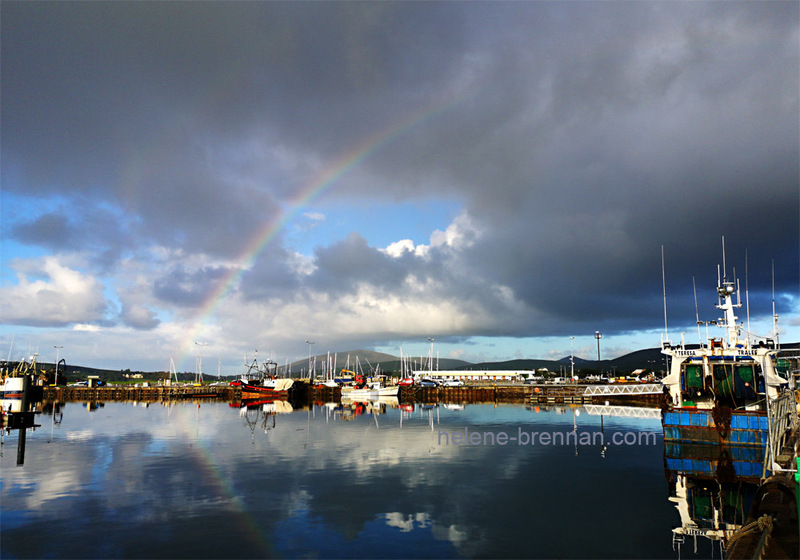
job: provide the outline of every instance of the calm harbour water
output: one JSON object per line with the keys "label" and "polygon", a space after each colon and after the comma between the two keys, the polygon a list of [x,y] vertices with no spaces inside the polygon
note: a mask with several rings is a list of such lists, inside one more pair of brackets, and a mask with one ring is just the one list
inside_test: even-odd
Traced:
{"label": "calm harbour water", "polygon": [[[0,553],[3,558],[260,558],[264,557],[375,558],[677,558],[670,531],[680,523],[665,474],[660,420],[593,416],[581,409],[479,404],[456,408],[416,406],[412,412],[386,406],[382,415],[324,406],[266,415],[262,407],[241,410],[222,403],[136,406],[130,403],[108,403],[92,410],[78,403],[66,403],[60,415],[40,414],[36,431],[28,431],[23,465],[17,465],[18,431],[4,436],[0,461]],[[719,545],[698,541],[698,557],[720,556]],[[693,544],[686,542],[679,556],[693,558]]]}

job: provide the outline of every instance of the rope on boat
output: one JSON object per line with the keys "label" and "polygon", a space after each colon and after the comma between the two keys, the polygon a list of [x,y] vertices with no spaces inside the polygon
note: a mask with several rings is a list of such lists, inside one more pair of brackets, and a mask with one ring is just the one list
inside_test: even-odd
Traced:
{"label": "rope on boat", "polygon": [[759,531],[762,533],[761,538],[755,551],[753,557],[755,559],[759,558],[764,545],[768,537],[774,528],[772,515],[764,514],[755,521],[749,524],[744,526],[731,536],[724,548],[730,549],[731,545],[750,532]]}

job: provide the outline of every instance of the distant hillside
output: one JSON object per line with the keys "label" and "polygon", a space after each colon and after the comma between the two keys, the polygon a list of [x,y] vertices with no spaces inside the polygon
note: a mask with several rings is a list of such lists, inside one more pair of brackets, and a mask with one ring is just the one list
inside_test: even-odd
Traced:
{"label": "distant hillside", "polygon": [[[349,356],[350,369],[355,370],[357,361],[365,373],[370,373],[379,367],[381,372],[390,374],[401,372],[401,363],[399,357],[388,354],[365,350],[353,350],[335,354],[337,371],[345,368]],[[460,360],[448,359],[440,358],[438,362],[439,369],[457,369],[470,363]],[[308,358],[291,363],[290,370],[294,376],[308,370],[309,359]],[[412,364],[413,369],[420,369],[428,361],[426,356],[418,357],[403,357]],[[316,358],[316,372],[320,371],[321,365],[325,363],[328,357],[327,353],[311,357],[312,363]],[[331,353],[332,361],[335,355]],[[434,360],[434,365],[438,361]]]}
{"label": "distant hillside", "polygon": [[[535,370],[545,368],[551,371],[558,371],[563,364],[557,361],[538,359],[517,359],[513,360],[500,362],[486,362],[475,364],[467,364],[461,367],[453,369],[468,370],[485,370],[489,371],[504,370]],[[567,364],[569,363],[569,359],[567,359]]]}
{"label": "distant hillside", "polygon": [[[349,358],[350,369],[354,370],[358,362],[363,370],[366,374],[379,365],[381,370],[385,370],[385,363],[393,361],[399,363],[398,358],[389,354],[365,350],[354,350],[350,351],[340,352],[330,354],[330,359],[335,361],[335,366],[337,370],[345,368]],[[305,358],[294,362],[289,365],[291,374],[296,375],[307,372],[309,367],[309,359]],[[319,372],[328,359],[328,353],[311,356],[312,367],[316,361],[315,371]],[[283,364],[279,364],[279,368],[283,369]]]}

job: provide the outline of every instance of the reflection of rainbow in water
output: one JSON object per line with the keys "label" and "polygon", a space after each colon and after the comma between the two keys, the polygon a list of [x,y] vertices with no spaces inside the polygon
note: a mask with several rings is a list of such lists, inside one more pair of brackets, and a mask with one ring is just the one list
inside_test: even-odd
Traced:
{"label": "reflection of rainbow in water", "polygon": [[228,297],[238,284],[243,274],[250,268],[257,257],[285,226],[293,220],[302,210],[328,190],[344,175],[377,151],[420,124],[452,107],[465,96],[462,95],[454,98],[445,98],[418,111],[369,136],[349,151],[334,161],[311,180],[287,206],[280,218],[268,223],[250,239],[229,271],[205,300],[198,310],[193,328],[189,328],[183,344],[184,352],[179,362],[183,364],[195,349],[194,343],[203,327],[215,313],[221,303]]}
{"label": "reflection of rainbow in water", "polygon": [[[219,465],[225,462],[215,459],[209,440],[201,435],[199,418],[201,404],[184,406],[171,406],[168,414],[170,418],[177,419],[179,441],[189,441],[194,470],[200,480],[205,481],[210,487],[208,491],[229,505],[231,512],[239,518],[236,526],[240,532],[237,539],[231,539],[231,546],[245,550],[258,549],[264,557],[273,557],[277,556],[269,538],[262,528],[247,511],[247,505],[231,483],[234,477],[232,473],[223,472]],[[246,546],[242,547],[241,538],[247,538]]]}

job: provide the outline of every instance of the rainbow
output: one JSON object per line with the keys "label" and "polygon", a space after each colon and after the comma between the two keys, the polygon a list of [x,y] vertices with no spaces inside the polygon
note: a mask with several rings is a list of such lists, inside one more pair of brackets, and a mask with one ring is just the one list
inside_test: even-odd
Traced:
{"label": "rainbow", "polygon": [[194,326],[190,328],[182,346],[184,350],[179,363],[185,363],[188,356],[192,354],[198,334],[214,315],[221,304],[233,291],[246,271],[250,269],[256,258],[270,243],[284,227],[288,224],[303,210],[336,184],[340,178],[372,155],[425,121],[450,109],[464,97],[464,94],[454,97],[441,99],[417,111],[366,137],[352,148],[328,165],[310,181],[299,190],[299,194],[286,207],[280,218],[267,224],[250,239],[236,260],[236,263],[204,301],[195,316]]}
{"label": "rainbow", "polygon": [[[225,500],[230,512],[237,524],[237,528],[242,531],[250,546],[254,546],[263,551],[266,556],[273,557],[276,552],[270,538],[247,510],[246,503],[233,486],[230,474],[222,471],[220,460],[215,456],[215,450],[206,436],[201,437],[198,430],[200,404],[186,404],[182,406],[168,405],[166,422],[170,424],[174,423],[176,431],[183,437],[177,441],[190,442],[190,457],[192,465],[190,471],[203,480],[207,481],[218,497]],[[211,407],[222,407],[223,403],[216,403]]]}

